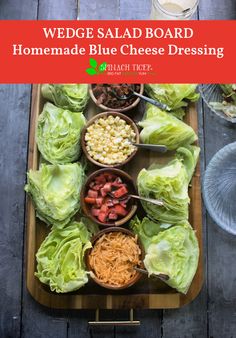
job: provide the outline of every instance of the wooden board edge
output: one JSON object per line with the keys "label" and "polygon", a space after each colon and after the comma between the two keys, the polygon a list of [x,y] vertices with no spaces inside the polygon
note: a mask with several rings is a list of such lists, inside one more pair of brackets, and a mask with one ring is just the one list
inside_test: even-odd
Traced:
{"label": "wooden board edge", "polygon": [[[35,234],[36,220],[34,207],[31,198],[27,195],[26,206],[26,286],[32,296],[35,298],[34,295],[32,281],[35,277],[34,278],[35,262],[35,257],[30,256],[30,246],[33,247],[34,253],[36,248],[35,243]],[[35,134],[36,122],[37,114],[35,114],[35,110],[37,110],[39,105],[40,89],[40,85],[35,85],[35,83],[32,87],[32,95],[31,104],[30,123],[29,140],[28,159],[28,169],[37,169],[37,146],[35,140]],[[32,226],[29,224],[35,224]]]}

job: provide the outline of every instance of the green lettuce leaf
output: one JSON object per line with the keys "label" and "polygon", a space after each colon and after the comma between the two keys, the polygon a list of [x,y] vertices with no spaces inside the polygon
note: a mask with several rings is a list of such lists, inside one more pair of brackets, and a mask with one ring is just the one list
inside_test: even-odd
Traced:
{"label": "green lettuce leaf", "polygon": [[234,104],[236,104],[236,84],[221,84],[220,86],[223,91],[224,92],[223,97],[228,99]]}
{"label": "green lettuce leaf", "polygon": [[197,146],[189,145],[184,146],[186,147],[181,147],[177,149],[176,156],[180,161],[182,161],[185,167],[188,177],[188,182],[190,182],[194,173],[198,160],[200,152],[200,148]]}
{"label": "green lettuce leaf", "polygon": [[199,256],[199,251],[198,242],[195,233],[189,223],[185,221],[157,234],[158,235],[152,237],[151,242],[146,251],[146,255],[144,260],[144,264],[149,274],[165,274],[169,276],[169,279],[165,282],[171,287],[176,289],[180,292],[186,294],[190,286],[197,269]]}
{"label": "green lettuce leaf", "polygon": [[195,233],[189,223],[186,221],[179,222],[175,225],[155,222],[146,217],[141,222],[136,216],[129,224],[130,228],[138,235],[140,240],[144,247],[145,251],[145,256],[144,263],[149,275],[162,273],[168,275],[169,279],[166,283],[180,292],[185,293],[187,292],[197,269],[199,256],[199,251],[198,242]]}
{"label": "green lettuce leaf", "polygon": [[80,193],[84,178],[84,172],[82,167],[78,162],[73,164],[59,165],[52,165],[42,164],[37,171],[31,170],[27,173],[27,183],[25,189],[31,196],[35,206],[37,216],[48,224],[54,227],[63,228],[71,219],[80,208]]}
{"label": "green lettuce leaf", "polygon": [[138,191],[140,196],[148,198],[152,198],[164,201],[164,206],[158,206],[151,203],[142,201],[143,207],[151,219],[166,223],[174,224],[180,221],[187,220],[188,218],[188,205],[190,201],[188,194],[188,186],[193,174],[199,153],[199,148],[195,146],[190,146],[186,147],[182,147],[178,149],[176,157],[168,163],[163,165],[159,164],[152,165],[149,169],[142,169],[139,174],[137,179]]}
{"label": "green lettuce leaf", "polygon": [[43,97],[53,102],[57,106],[61,108],[71,110],[69,111],[81,112],[83,111],[88,101],[89,96],[88,93],[88,84],[43,84],[41,90]]}
{"label": "green lettuce leaf", "polygon": [[91,247],[90,239],[91,235],[82,221],[78,222],[72,222],[64,229],[55,229],[51,231],[41,245],[36,255],[37,265],[37,271],[35,274],[41,282],[50,286],[51,291],[55,291],[59,293],[62,293],[74,291],[80,288],[88,282],[88,273],[85,269],[84,254],[87,249]]}
{"label": "green lettuce leaf", "polygon": [[177,110],[176,116],[181,118],[184,114],[184,109],[188,104],[188,102],[194,102],[198,100],[200,95],[196,92],[197,84],[145,84],[145,90],[150,97],[156,100],[166,104],[170,107],[173,113]]}
{"label": "green lettuce leaf", "polygon": [[221,110],[228,116],[233,118],[236,117],[236,84],[221,84],[220,86],[223,92],[222,95],[222,102],[211,102],[209,103],[212,108],[216,110]]}
{"label": "green lettuce leaf", "polygon": [[44,106],[42,113],[39,115],[36,134],[36,141],[40,152],[47,161],[54,164],[64,164],[77,161],[80,153],[80,137],[82,129],[86,125],[86,120],[82,113],[75,113],[59,108],[48,102]]}
{"label": "green lettuce leaf", "polygon": [[129,227],[133,230],[133,231],[136,235],[137,234],[142,243],[146,253],[148,248],[151,243],[153,236],[157,235],[160,232],[172,226],[172,224],[164,223],[160,223],[156,221],[155,222],[153,221],[147,217],[144,217],[141,222],[137,216],[130,221]]}
{"label": "green lettuce leaf", "polygon": [[143,128],[140,134],[141,142],[147,144],[159,144],[164,145],[170,150],[174,150],[181,146],[187,145],[192,143],[197,140],[197,135],[191,127],[175,117],[163,111],[151,104],[147,104],[146,107],[147,109],[143,120],[138,124]]}

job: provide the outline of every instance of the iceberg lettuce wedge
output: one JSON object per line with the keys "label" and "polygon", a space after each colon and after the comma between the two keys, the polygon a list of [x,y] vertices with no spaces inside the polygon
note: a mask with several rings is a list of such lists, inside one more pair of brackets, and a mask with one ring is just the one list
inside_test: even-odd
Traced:
{"label": "iceberg lettuce wedge", "polygon": [[54,227],[63,228],[71,219],[80,208],[80,193],[84,178],[84,172],[82,167],[78,162],[73,164],[59,165],[52,165],[42,164],[38,171],[30,170],[27,174],[27,184],[25,189],[31,196],[35,206],[37,216],[48,224]]}
{"label": "iceberg lettuce wedge", "polygon": [[137,217],[131,221],[130,226],[134,232],[138,235],[145,249],[146,256],[145,254],[144,264],[149,274],[165,274],[169,276],[169,278],[166,282],[168,285],[182,293],[187,293],[197,269],[199,257],[199,248],[197,239],[194,231],[187,221],[180,222],[175,225],[158,223],[151,220],[145,217],[141,222]]}
{"label": "iceberg lettuce wedge", "polygon": [[53,164],[63,164],[73,162],[79,159],[78,158],[80,153],[80,139],[82,128],[86,125],[86,120],[82,113],[77,113],[62,109],[55,106],[51,103],[47,102],[44,106],[42,113],[39,115],[36,136],[36,140],[38,148],[44,159]]}
{"label": "iceberg lettuce wedge", "polygon": [[164,223],[157,222],[152,220],[147,217],[144,217],[141,222],[137,216],[131,220],[129,225],[130,227],[134,232],[134,233],[138,235],[144,247],[145,251],[146,252],[148,248],[151,243],[153,236],[155,236],[160,232],[172,226],[172,224]]}
{"label": "iceberg lettuce wedge", "polygon": [[170,150],[174,150],[181,146],[184,146],[190,144],[197,140],[197,136],[193,129],[188,125],[183,122],[170,114],[163,111],[153,105],[147,104],[146,107],[146,112],[143,120],[138,124],[143,128],[140,134],[141,142],[147,144],[159,144],[164,145]]}
{"label": "iceberg lettuce wedge", "polygon": [[150,97],[156,100],[166,104],[170,107],[172,112],[175,114],[175,110],[177,117],[181,117],[185,114],[183,109],[188,105],[188,102],[194,102],[198,100],[200,95],[196,92],[197,84],[145,84],[145,90]]}
{"label": "iceberg lettuce wedge", "polygon": [[43,84],[41,90],[43,97],[51,101],[57,106],[61,108],[71,110],[69,111],[81,112],[83,111],[88,101],[89,96],[88,93],[88,84]]}
{"label": "iceberg lettuce wedge", "polygon": [[146,202],[142,201],[143,207],[151,219],[166,223],[174,224],[180,221],[187,220],[188,218],[188,205],[190,201],[188,194],[188,186],[193,174],[199,153],[199,148],[191,145],[187,147],[178,148],[176,157],[168,163],[163,165],[157,164],[153,165],[148,169],[142,169],[139,174],[137,179],[138,191],[140,196],[148,198],[152,198],[161,200],[164,202],[164,206],[159,206]]}
{"label": "iceberg lettuce wedge", "polygon": [[190,286],[197,269],[199,257],[199,251],[198,242],[195,233],[187,221],[179,225],[178,224],[164,231],[160,232],[157,236],[153,237],[151,243],[147,249],[144,261],[145,266],[150,275],[163,273],[169,276],[169,278],[166,282],[168,285],[180,292],[186,294]]}
{"label": "iceberg lettuce wedge", "polygon": [[74,291],[80,288],[88,282],[88,273],[85,269],[84,254],[87,249],[91,247],[90,239],[91,235],[82,220],[79,222],[72,222],[64,229],[55,229],[51,231],[41,245],[36,255],[37,265],[37,271],[35,274],[41,282],[50,286],[51,291],[55,291],[59,293],[62,293]]}

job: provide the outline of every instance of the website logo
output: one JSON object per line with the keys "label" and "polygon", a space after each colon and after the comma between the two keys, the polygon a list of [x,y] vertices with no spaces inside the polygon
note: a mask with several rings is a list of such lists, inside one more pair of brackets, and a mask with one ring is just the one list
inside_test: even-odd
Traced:
{"label": "website logo", "polygon": [[87,73],[92,76],[94,75],[98,75],[102,73],[106,70],[107,64],[107,62],[103,62],[100,64],[98,64],[98,63],[95,59],[91,58],[89,60],[90,67],[86,69],[86,73]]}

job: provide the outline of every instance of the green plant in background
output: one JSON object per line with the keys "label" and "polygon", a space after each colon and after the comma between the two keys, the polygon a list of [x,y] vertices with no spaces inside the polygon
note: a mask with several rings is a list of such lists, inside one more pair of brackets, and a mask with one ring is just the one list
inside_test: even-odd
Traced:
{"label": "green plant in background", "polygon": [[107,63],[105,62],[104,62],[99,65],[97,61],[95,59],[91,58],[89,59],[89,63],[91,67],[86,69],[86,72],[90,75],[92,76],[95,75],[102,73],[106,70]]}

